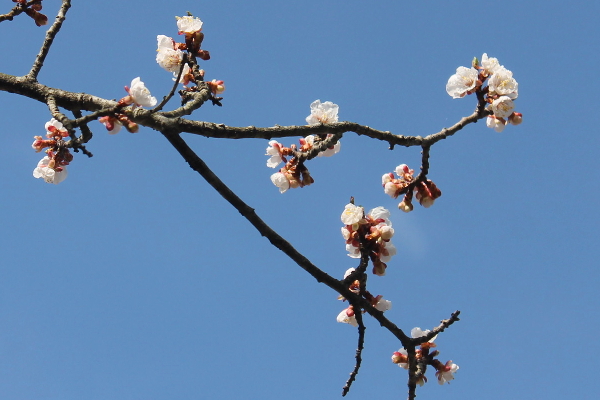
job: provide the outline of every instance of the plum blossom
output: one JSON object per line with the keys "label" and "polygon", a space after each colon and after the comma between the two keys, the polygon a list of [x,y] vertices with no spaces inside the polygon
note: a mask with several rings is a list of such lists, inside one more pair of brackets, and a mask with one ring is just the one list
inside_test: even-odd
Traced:
{"label": "plum blossom", "polygon": [[454,98],[460,98],[466,95],[475,88],[477,83],[478,77],[478,71],[474,68],[469,68],[461,66],[457,68],[456,73],[450,77],[447,83],[446,88],[447,93]]}
{"label": "plum blossom", "polygon": [[440,369],[436,373],[438,380],[438,384],[442,385],[454,379],[454,374],[459,368],[459,366],[455,364],[450,360]]}
{"label": "plum blossom", "polygon": [[349,307],[338,314],[337,318],[337,322],[350,324],[351,325],[355,327],[358,327],[358,323],[356,320],[355,314],[354,313],[353,306],[349,306]]}
{"label": "plum blossom", "polygon": [[173,39],[164,35],[158,35],[157,38],[158,46],[156,60],[159,66],[172,73],[178,73],[183,57],[183,52],[178,49]]}
{"label": "plum blossom", "polygon": [[346,205],[344,210],[341,216],[341,221],[346,225],[352,225],[358,223],[363,217],[364,212],[364,208],[350,203]]}
{"label": "plum blossom", "polygon": [[392,354],[392,361],[400,367],[404,369],[408,369],[408,354],[406,349],[402,348]]}
{"label": "plum blossom", "polygon": [[483,73],[486,77],[492,74],[499,68],[500,68],[500,65],[497,58],[489,57],[488,57],[487,53],[482,54],[481,66],[483,69]]}
{"label": "plum blossom", "polygon": [[374,307],[378,310],[384,312],[392,308],[392,302],[388,300],[386,300],[382,297],[379,297],[379,298],[375,306]]}
{"label": "plum blossom", "polygon": [[[180,79],[179,78],[179,83],[184,84],[182,85],[187,85],[191,82],[195,82],[195,78],[188,64],[184,64]],[[173,72],[173,76],[172,80],[176,82],[179,72],[179,70]],[[203,77],[204,73],[204,70],[199,70]]]}
{"label": "plum blossom", "polygon": [[193,34],[202,30],[203,22],[199,18],[191,16],[187,16],[181,17],[176,16],[178,30],[180,34]]}
{"label": "plum blossom", "polygon": [[45,128],[47,132],[45,136],[49,138],[62,137],[67,137],[69,136],[67,131],[64,127],[63,124],[54,118],[50,118],[52,119],[45,124]]}
{"label": "plum blossom", "polygon": [[323,103],[319,100],[314,100],[310,106],[311,110],[311,114],[307,117],[306,116],[306,121],[309,125],[313,125],[321,123],[325,124],[330,123],[338,122],[338,116],[339,106],[329,101]]}
{"label": "plum blossom", "polygon": [[43,178],[46,183],[58,184],[64,180],[68,175],[66,167],[64,166],[56,168],[55,165],[55,161],[50,158],[50,157],[46,156],[39,161],[37,167],[33,171],[33,178]]}
{"label": "plum blossom", "polygon": [[492,102],[492,110],[495,117],[500,118],[508,118],[514,111],[515,106],[513,100],[507,96],[501,96]]}
{"label": "plum blossom", "polygon": [[491,77],[488,82],[489,92],[490,95],[507,96],[511,99],[515,100],[518,96],[518,84],[513,77],[513,73],[509,70],[502,66],[498,67],[494,73]]}
{"label": "plum blossom", "polygon": [[139,76],[131,81],[131,87],[125,87],[125,89],[129,94],[130,99],[125,100],[125,104],[129,104],[134,103],[139,106],[148,107],[153,107],[157,104],[156,98],[150,92],[146,86],[141,80]]}
{"label": "plum blossom", "polygon": [[273,184],[279,188],[280,193],[283,193],[287,191],[290,187],[290,183],[285,174],[281,172],[277,172],[271,175],[271,180]]}
{"label": "plum blossom", "polygon": [[272,156],[267,161],[267,166],[271,168],[276,168],[280,163],[284,161],[283,158],[282,151],[281,153],[282,145],[275,140],[269,141],[269,146],[266,150],[266,155]]}
{"label": "plum blossom", "polygon": [[487,127],[494,129],[495,131],[499,133],[503,131],[505,127],[506,123],[503,119],[499,118],[497,118],[494,116],[488,116],[486,120],[486,123]]}

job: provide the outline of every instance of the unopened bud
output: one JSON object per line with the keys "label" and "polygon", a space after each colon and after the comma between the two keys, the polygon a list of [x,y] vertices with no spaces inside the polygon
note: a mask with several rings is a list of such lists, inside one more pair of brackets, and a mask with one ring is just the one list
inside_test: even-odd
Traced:
{"label": "unopened bud", "polygon": [[207,82],[213,94],[220,94],[224,92],[225,88],[224,82],[223,80],[219,80],[213,79],[212,81],[208,82]]}
{"label": "unopened bud", "polygon": [[508,122],[512,124],[513,125],[518,125],[522,123],[522,114],[517,112],[513,112],[508,118]]}

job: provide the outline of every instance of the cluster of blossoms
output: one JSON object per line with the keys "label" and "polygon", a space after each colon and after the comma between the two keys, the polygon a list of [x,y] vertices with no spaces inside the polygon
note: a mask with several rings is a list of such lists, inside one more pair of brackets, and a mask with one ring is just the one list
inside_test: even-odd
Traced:
{"label": "cluster of blossoms", "polygon": [[38,27],[48,24],[48,20],[47,16],[39,12],[42,10],[42,3],[41,5],[42,0],[28,5],[28,0],[11,0],[15,3],[18,3],[22,7],[26,7],[24,11],[26,15],[30,16]]}
{"label": "cluster of blossoms", "polygon": [[370,259],[373,265],[373,273],[379,276],[383,276],[387,267],[386,263],[396,254],[396,248],[390,241],[394,234],[394,230],[389,219],[390,213],[388,210],[382,207],[378,207],[371,210],[365,215],[363,208],[350,203],[345,206],[344,211],[341,216],[341,221],[345,226],[340,230],[346,242],[346,249],[349,253],[348,256],[355,258],[360,258],[361,254],[360,249],[361,245],[368,253]]}
{"label": "cluster of blossoms", "polygon": [[[483,54],[481,62],[475,57],[470,68],[460,66],[454,75],[450,77],[446,86],[447,93],[454,98],[461,98],[469,94],[480,92],[486,96],[485,101],[489,104],[488,109],[493,113],[486,119],[487,126],[501,133],[507,124],[518,125],[522,122],[522,114],[514,111],[514,101],[518,96],[518,84],[514,78],[512,72],[500,64],[496,58],[491,58]],[[483,86],[487,79],[487,87]]]}
{"label": "cluster of blossoms", "polygon": [[[202,31],[203,22],[198,18],[190,16],[176,17],[178,30],[178,35],[185,35],[185,43],[179,43],[169,36],[161,35],[157,35],[157,51],[156,62],[164,69],[174,74],[173,81],[177,79],[182,62],[184,62],[184,50],[191,57],[197,57],[205,61],[210,59],[210,55],[209,51],[201,49],[201,45],[205,35]],[[199,80],[203,80],[204,76],[204,70],[197,70],[195,74],[186,61],[183,67],[179,82],[185,86],[191,82],[195,83]],[[214,79],[207,83],[213,94],[220,94],[225,90],[224,81]],[[191,87],[187,90],[193,90]]]}
{"label": "cluster of blossoms", "polygon": [[63,181],[67,176],[67,171],[66,166],[72,161],[73,156],[65,146],[64,138],[70,136],[62,123],[53,118],[45,124],[46,134],[47,140],[40,136],[34,136],[34,141],[31,146],[36,152],[40,152],[46,147],[46,156],[41,159],[33,172],[34,178],[43,178],[45,182],[50,183],[57,184]]}
{"label": "cluster of blossoms", "polygon": [[[322,135],[310,135],[305,138],[299,138],[300,148],[293,144],[289,147],[285,147],[275,140],[269,141],[269,146],[266,150],[266,155],[271,156],[267,162],[267,166],[271,168],[276,168],[280,163],[285,162],[285,166],[271,176],[271,180],[275,186],[277,186],[282,194],[291,188],[303,187],[312,184],[314,181],[305,165],[295,155],[296,152],[308,152],[323,141],[332,136],[331,134],[324,134]],[[311,113],[306,119],[307,123],[310,125],[338,122],[338,105],[328,101],[323,103],[319,99],[310,104]],[[329,157],[339,152],[341,145],[339,140],[335,144],[319,152],[317,156],[322,156]],[[290,157],[289,162],[286,157]]]}
{"label": "cluster of blossoms", "polygon": [[[198,57],[204,60],[210,59],[209,52],[200,48],[204,35],[201,31],[203,23],[200,19],[190,16],[176,17],[179,35],[185,35],[185,43],[178,43],[170,37],[163,35],[157,35],[157,53],[156,60],[159,65],[166,70],[173,73],[175,80],[179,73],[181,65],[185,58],[183,51],[187,51],[188,57]],[[134,79],[129,87],[125,86],[128,95],[119,100],[117,107],[122,108],[130,105],[134,107],[140,106],[145,107],[153,107],[157,104],[157,100],[138,77]],[[117,112],[99,118],[99,122],[103,123],[111,135],[118,132],[124,127],[133,134],[139,130],[138,124],[130,120],[126,113]],[[204,78],[204,70],[198,70],[194,73],[187,62],[183,67],[179,82],[185,86],[191,82],[195,83]],[[215,79],[206,83],[213,94],[222,93],[225,89],[223,81]],[[186,88],[187,91],[196,91],[198,87]]]}
{"label": "cluster of blossoms", "polygon": [[[430,365],[436,369],[436,376],[440,385],[441,385],[454,379],[454,374],[459,369],[458,365],[454,364],[451,360],[443,363],[434,358],[440,353],[436,350],[431,353],[430,349],[436,347],[434,341],[437,336],[426,342],[420,344],[420,349],[416,349],[417,375],[417,384],[423,386],[427,381],[425,374],[427,366]],[[391,358],[393,363],[397,364],[400,368],[408,369],[408,355],[406,349],[403,348],[393,354]],[[411,330],[411,334],[412,338],[424,337],[431,332],[428,330],[423,330],[417,327]]]}
{"label": "cluster of blossoms", "polygon": [[395,178],[393,173],[387,173],[382,176],[382,185],[384,188],[384,192],[393,198],[397,198],[400,194],[405,194],[403,200],[399,203],[398,208],[405,212],[409,212],[413,210],[413,206],[412,202],[413,194],[415,194],[416,198],[423,207],[427,208],[433,205],[434,201],[441,196],[441,192],[434,183],[430,180],[423,181],[413,186],[413,191],[408,191],[410,184],[414,182],[414,170],[409,168],[406,164],[396,166],[395,171],[397,178]]}
{"label": "cluster of blossoms", "polygon": [[[374,296],[362,287],[361,286],[360,280],[356,279],[350,283],[349,290],[356,294],[362,295],[374,307],[382,313],[392,308],[392,302],[384,299],[382,295]],[[346,323],[356,327],[358,324],[355,315],[354,305],[350,305],[346,309],[342,310],[337,317],[337,321],[341,323]],[[355,270],[355,268],[348,269],[344,275],[344,279],[350,276]],[[341,295],[338,300],[345,300]]]}

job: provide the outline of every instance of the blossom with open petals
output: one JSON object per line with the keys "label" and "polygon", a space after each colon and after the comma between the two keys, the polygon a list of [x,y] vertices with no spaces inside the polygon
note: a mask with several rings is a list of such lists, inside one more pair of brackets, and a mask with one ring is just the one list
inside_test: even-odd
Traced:
{"label": "blossom with open petals", "polygon": [[486,120],[486,123],[487,127],[494,129],[495,131],[499,133],[503,131],[506,125],[506,121],[502,119],[498,118],[494,116],[488,116]]}
{"label": "blossom with open petals", "polygon": [[469,68],[461,66],[457,68],[456,73],[450,77],[447,83],[446,88],[447,93],[454,98],[459,98],[463,97],[467,94],[474,89],[477,83],[478,75],[478,71],[474,68]]}
{"label": "blossom with open petals", "polygon": [[459,366],[455,364],[450,360],[441,369],[436,372],[436,375],[438,379],[438,384],[442,385],[454,379],[454,374],[459,368]]}
{"label": "blossom with open petals", "polygon": [[341,221],[346,225],[352,225],[359,222],[363,217],[364,211],[363,207],[357,206],[350,203],[346,205],[344,210],[341,216]]}
{"label": "blossom with open petals", "polygon": [[64,127],[63,124],[54,118],[51,118],[51,120],[47,122],[46,121],[45,128],[47,132],[46,135],[49,138],[54,138],[57,136],[63,137],[67,137],[69,136],[67,131]]}
{"label": "blossom with open petals", "polygon": [[132,80],[131,85],[128,89],[128,92],[131,97],[131,99],[135,104],[139,106],[152,107],[157,104],[157,99],[151,95],[151,92],[146,88],[144,82],[140,81],[140,77],[137,77]]}
{"label": "blossom with open petals", "polygon": [[269,141],[269,146],[266,150],[266,155],[272,156],[267,161],[267,166],[271,168],[276,168],[283,160],[281,151],[282,147],[280,143],[275,140]]}
{"label": "blossom with open petals", "polygon": [[50,157],[46,156],[39,161],[37,167],[33,171],[33,178],[43,178],[46,183],[50,183],[57,184],[63,181],[68,176],[67,170],[65,166],[58,168],[59,170],[54,169],[55,162]]}
{"label": "blossom with open petals", "polygon": [[177,48],[173,39],[167,36],[163,35],[158,35],[157,40],[158,44],[156,60],[159,65],[166,70],[173,73],[177,73],[179,71],[181,63],[183,59],[183,52]]}
{"label": "blossom with open petals", "polygon": [[203,23],[199,18],[191,16],[187,16],[181,17],[176,16],[178,30],[180,33],[191,34],[201,31]]}
{"label": "blossom with open petals", "polygon": [[507,96],[511,99],[515,100],[518,96],[518,85],[517,81],[513,77],[513,73],[509,70],[502,66],[495,70],[495,71],[488,81],[489,93],[500,96]]}
{"label": "blossom with open petals", "polygon": [[382,297],[380,297],[377,302],[375,306],[376,309],[380,311],[384,312],[392,308],[392,302],[388,300],[386,300]]}
{"label": "blossom with open petals", "polygon": [[507,96],[501,96],[492,102],[492,110],[494,114],[497,118],[508,118],[514,111],[515,106],[513,100]]}
{"label": "blossom with open petals", "polygon": [[349,307],[338,314],[337,318],[337,322],[349,324],[353,326],[358,327],[358,323],[355,318],[354,311],[352,306],[349,306]]}
{"label": "blossom with open petals", "polygon": [[492,57],[488,57],[487,53],[484,53],[482,57],[481,64],[482,69],[483,67],[483,75],[488,76],[494,73],[497,69],[501,67],[497,58]]}
{"label": "blossom with open petals", "polygon": [[306,122],[311,125],[322,123],[324,124],[338,122],[338,116],[339,106],[329,101],[323,103],[319,100],[315,100],[310,106],[311,110],[311,114],[306,118]]}
{"label": "blossom with open petals", "polygon": [[283,193],[287,191],[290,187],[290,183],[285,174],[281,172],[277,172],[271,175],[271,180],[273,184],[279,188],[280,193]]}

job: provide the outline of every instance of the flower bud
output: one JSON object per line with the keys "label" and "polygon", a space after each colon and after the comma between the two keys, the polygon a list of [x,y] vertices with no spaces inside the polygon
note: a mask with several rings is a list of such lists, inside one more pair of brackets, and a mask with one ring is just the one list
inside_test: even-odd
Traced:
{"label": "flower bud", "polygon": [[508,118],[508,122],[512,124],[513,125],[518,125],[522,123],[522,114],[517,112],[513,112]]}

